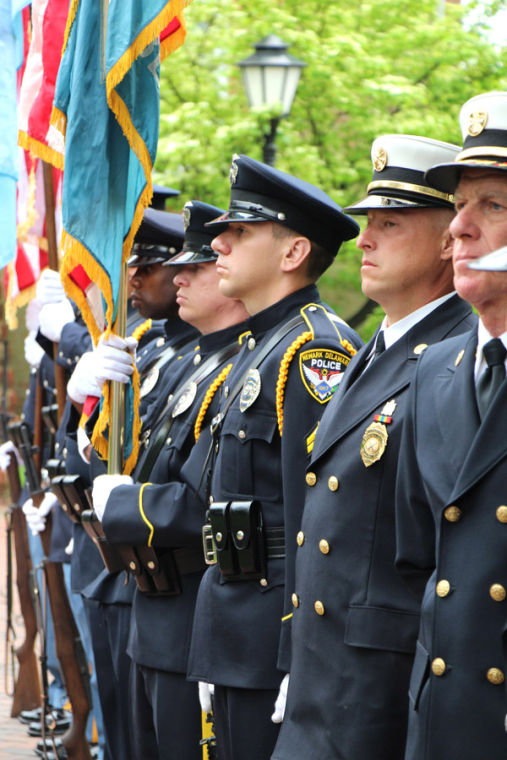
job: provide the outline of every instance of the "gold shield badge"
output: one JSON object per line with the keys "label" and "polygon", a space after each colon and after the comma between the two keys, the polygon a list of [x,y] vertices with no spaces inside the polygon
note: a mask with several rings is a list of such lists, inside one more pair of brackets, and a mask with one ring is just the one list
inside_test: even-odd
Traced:
{"label": "gold shield badge", "polygon": [[485,112],[474,112],[469,115],[468,124],[468,128],[467,130],[469,135],[475,137],[482,133],[486,126],[488,119],[488,114]]}
{"label": "gold shield badge", "polygon": [[381,146],[378,146],[372,159],[373,164],[374,168],[377,172],[381,172],[387,164],[387,160],[388,158],[386,149]]}
{"label": "gold shield badge", "polygon": [[368,426],[364,433],[361,445],[361,457],[365,467],[369,467],[381,458],[385,450],[388,438],[387,428],[384,423],[374,422]]}

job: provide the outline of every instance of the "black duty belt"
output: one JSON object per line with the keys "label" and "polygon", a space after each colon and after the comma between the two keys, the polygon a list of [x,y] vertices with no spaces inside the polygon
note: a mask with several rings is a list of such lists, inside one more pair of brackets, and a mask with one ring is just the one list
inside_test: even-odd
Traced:
{"label": "black duty belt", "polygon": [[169,596],[181,594],[181,576],[205,571],[206,567],[200,548],[155,549],[144,545],[128,546],[118,546],[126,567],[133,576],[140,590],[146,595]]}
{"label": "black duty belt", "polygon": [[257,500],[250,501],[212,502],[208,511],[209,523],[203,527],[203,546],[206,565],[218,564],[221,572],[225,579],[231,581],[263,579],[267,576],[267,559],[283,559],[285,555],[285,532],[283,526],[275,527],[264,526],[261,505]]}

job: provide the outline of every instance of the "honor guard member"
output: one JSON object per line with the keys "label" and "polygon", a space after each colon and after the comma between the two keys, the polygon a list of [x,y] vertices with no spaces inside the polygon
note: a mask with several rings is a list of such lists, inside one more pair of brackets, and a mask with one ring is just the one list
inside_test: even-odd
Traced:
{"label": "honor guard member", "polygon": [[464,144],[454,163],[433,167],[426,178],[436,190],[455,193],[456,216],[449,228],[454,238],[454,283],[459,294],[477,309],[480,324],[471,332],[430,348],[419,364],[410,394],[407,418],[400,455],[397,488],[397,559],[400,569],[416,591],[425,586],[417,648],[410,685],[409,721],[406,760],[478,759],[503,760],[507,757],[505,655],[501,645],[507,618],[507,442],[505,431],[507,388],[505,373],[507,350],[507,271],[477,271],[476,259],[507,243],[507,92],[490,92],[469,99],[459,112]]}
{"label": "honor guard member", "polygon": [[[189,485],[182,478],[182,469],[193,455],[192,451],[201,426],[210,422],[208,407],[214,395],[225,379],[240,348],[239,336],[245,335],[247,314],[241,301],[224,296],[219,292],[215,253],[211,247],[212,231],[204,227],[205,223],[224,212],[200,201],[191,201],[184,206],[186,228],[184,250],[167,263],[177,272],[174,279],[180,315],[200,331],[199,351],[187,362],[186,371],[177,384],[166,385],[160,395],[158,406],[147,422],[150,432],[149,441],[128,484],[112,487],[125,482],[123,476],[102,476],[95,481],[93,493],[96,512],[102,514],[105,533],[114,543],[134,544],[142,565],[133,602],[128,649],[132,661],[130,687],[130,720],[133,738],[133,756],[144,760],[173,759],[198,760],[202,757],[201,740],[201,716],[197,685],[186,680],[189,637],[200,578],[206,567],[203,554],[201,529],[205,518],[205,503],[197,499],[190,485],[197,489],[206,451],[194,465],[195,483]],[[182,492],[190,492],[190,506],[182,497]]]}
{"label": "honor guard member", "polygon": [[409,675],[417,636],[419,604],[395,569],[394,485],[407,392],[418,359],[429,344],[470,328],[473,323],[471,308],[453,292],[449,224],[454,215],[450,194],[431,189],[423,178],[425,170],[439,160],[453,160],[459,147],[413,135],[383,135],[372,144],[373,176],[365,198],[347,210],[368,217],[356,244],[362,252],[362,292],[381,305],[386,314],[380,328],[367,345],[356,355],[331,403],[327,407],[315,435],[308,438],[311,459],[306,474],[306,497],[303,518],[297,537],[296,582],[293,589],[292,652],[286,710],[273,759],[330,760],[401,760],[404,752]]}
{"label": "honor guard member", "polygon": [[[132,286],[133,303],[144,321],[132,332],[137,341],[136,364],[140,374],[141,398],[141,413],[162,386],[165,373],[178,372],[186,350],[192,353],[196,343],[197,331],[177,315],[176,292],[172,284],[173,270],[161,265],[182,248],[184,229],[181,216],[150,208],[145,210],[129,262],[129,268],[134,271]],[[79,524],[74,527],[73,582],[84,598],[91,631],[107,745],[112,758],[131,758],[129,726],[125,718],[128,711],[130,660],[126,652],[129,631],[131,603],[135,585],[133,581],[125,586],[125,572],[107,573],[100,558],[93,562],[89,552],[81,552],[79,548],[90,540]],[[116,346],[105,346],[84,358],[69,382],[69,392],[78,403],[83,403],[89,394],[99,395],[105,379],[121,378],[127,383],[132,368],[131,359],[122,348],[127,342],[115,337]],[[91,477],[104,471],[104,464],[94,453],[91,462]],[[99,555],[93,546],[93,558]],[[87,444],[86,440],[80,444],[82,448]],[[155,328],[150,326],[155,319]]]}
{"label": "honor guard member", "polygon": [[342,242],[356,236],[358,227],[327,194],[310,184],[242,155],[232,158],[230,210],[209,225],[218,235],[213,241],[222,294],[241,299],[251,317],[248,324],[251,331],[224,386],[218,415],[213,423],[212,476],[208,491],[210,530],[219,562],[205,572],[198,596],[189,665],[190,678],[215,685],[214,714],[218,750],[223,760],[241,760],[269,758],[279,729],[269,720],[285,669],[282,635],[286,576],[291,578],[293,551],[302,508],[303,478],[307,454],[305,440],[332,396],[360,340],[350,328],[322,305],[315,281],[332,262]]}

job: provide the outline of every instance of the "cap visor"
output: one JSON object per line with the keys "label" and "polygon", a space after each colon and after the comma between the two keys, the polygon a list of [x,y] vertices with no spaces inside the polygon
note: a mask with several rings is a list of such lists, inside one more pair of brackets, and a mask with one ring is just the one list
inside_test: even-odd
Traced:
{"label": "cap visor", "polygon": [[178,265],[180,266],[192,263],[196,263],[215,262],[217,258],[217,254],[212,254],[208,252],[204,253],[203,252],[186,250],[187,251],[182,251],[164,262],[164,266],[169,266]]}
{"label": "cap visor", "polygon": [[371,194],[355,204],[344,208],[344,211],[353,215],[366,214],[368,210],[376,209],[380,208],[385,209],[408,208],[415,208],[423,205],[416,202],[398,198],[393,198],[388,196]]}

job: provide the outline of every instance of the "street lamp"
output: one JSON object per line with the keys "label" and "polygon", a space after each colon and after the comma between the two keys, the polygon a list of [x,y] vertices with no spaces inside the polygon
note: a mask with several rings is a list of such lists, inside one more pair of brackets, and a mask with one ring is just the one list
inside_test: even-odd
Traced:
{"label": "street lamp", "polygon": [[263,161],[270,165],[274,165],[276,152],[275,140],[279,120],[289,114],[298,84],[301,72],[306,63],[287,53],[288,45],[275,35],[271,34],[253,46],[256,52],[238,63],[241,69],[242,77],[250,108],[273,105],[277,104],[281,105],[281,115],[270,120],[270,130],[265,136],[263,148]]}

